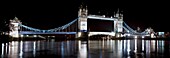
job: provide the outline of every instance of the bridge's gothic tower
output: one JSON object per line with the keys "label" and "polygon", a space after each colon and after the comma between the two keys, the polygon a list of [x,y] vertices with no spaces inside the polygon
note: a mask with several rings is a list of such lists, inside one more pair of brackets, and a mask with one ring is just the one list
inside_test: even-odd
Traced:
{"label": "bridge's gothic tower", "polygon": [[79,16],[78,25],[78,35],[76,36],[80,37],[84,37],[87,32],[88,32],[87,29],[87,19],[88,13],[87,6],[83,5],[81,5],[78,12],[78,18]]}
{"label": "bridge's gothic tower", "polygon": [[17,17],[16,17],[12,20],[10,20],[10,28],[11,32],[10,30],[10,36],[17,38],[19,37],[19,28],[20,30],[19,24],[21,23],[20,20],[19,21]]}
{"label": "bridge's gothic tower", "polygon": [[115,32],[123,32],[123,11],[120,11],[118,8],[118,10],[114,16],[114,17],[118,20],[114,21],[114,28]]}

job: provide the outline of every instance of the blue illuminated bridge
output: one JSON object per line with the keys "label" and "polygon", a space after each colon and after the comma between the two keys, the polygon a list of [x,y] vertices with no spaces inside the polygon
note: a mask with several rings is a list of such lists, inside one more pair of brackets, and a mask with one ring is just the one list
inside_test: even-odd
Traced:
{"label": "blue illuminated bridge", "polygon": [[104,35],[118,36],[115,34],[120,33],[125,33],[120,35],[117,37],[122,36],[130,36],[128,35],[135,36],[133,35],[137,36],[135,35],[140,36],[150,36],[151,31],[150,29],[146,29],[146,30],[142,32],[138,32],[135,30],[129,27],[123,20],[123,15],[122,15],[119,13],[115,14],[115,16],[113,17],[108,17],[96,15],[87,15],[87,9],[80,9],[79,12],[78,17],[76,18],[72,21],[62,26],[56,28],[44,30],[35,28],[28,26],[25,25],[20,22],[16,16],[12,21],[11,19],[11,24],[14,26],[9,28],[13,30],[10,33],[11,36],[15,37],[19,37],[21,35],[26,35],[33,34],[31,35],[38,34],[69,34],[76,35],[78,38],[81,34],[81,32],[87,32],[87,22],[88,24],[87,20],[106,20],[113,21],[114,25],[114,30],[113,28],[112,32],[88,32],[88,36],[99,35],[103,34]]}

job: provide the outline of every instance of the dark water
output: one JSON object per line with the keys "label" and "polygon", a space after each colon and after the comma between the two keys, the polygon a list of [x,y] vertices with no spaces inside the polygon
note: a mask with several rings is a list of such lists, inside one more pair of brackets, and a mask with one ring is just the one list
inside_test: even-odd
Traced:
{"label": "dark water", "polygon": [[28,41],[13,41],[8,44],[4,43],[3,42],[0,46],[0,50],[1,58],[38,58],[42,57],[55,58],[165,58],[169,57],[170,42],[167,40],[140,40],[135,39],[131,40],[91,40],[87,41],[73,40],[62,41],[48,40]]}

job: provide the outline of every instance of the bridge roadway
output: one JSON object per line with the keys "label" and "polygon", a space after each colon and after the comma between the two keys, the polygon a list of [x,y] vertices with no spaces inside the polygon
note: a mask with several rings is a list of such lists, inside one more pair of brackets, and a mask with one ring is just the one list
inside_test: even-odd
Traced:
{"label": "bridge roadway", "polygon": [[[20,31],[19,34],[77,34],[77,32],[40,32],[28,31]],[[96,35],[100,35],[101,34],[106,35],[110,35],[114,36],[116,34],[113,32],[89,32],[89,36]]]}
{"label": "bridge roadway", "polygon": [[[29,31],[20,31],[19,34],[77,34],[77,32],[41,32]],[[114,36],[115,34],[115,32],[89,32],[89,36],[94,35],[100,35],[101,34],[106,35],[110,35]],[[133,34],[131,34],[126,33],[123,35],[127,36],[126,35],[128,36]]]}
{"label": "bridge roadway", "polygon": [[41,32],[29,31],[20,31],[19,34],[77,34],[77,32]]}

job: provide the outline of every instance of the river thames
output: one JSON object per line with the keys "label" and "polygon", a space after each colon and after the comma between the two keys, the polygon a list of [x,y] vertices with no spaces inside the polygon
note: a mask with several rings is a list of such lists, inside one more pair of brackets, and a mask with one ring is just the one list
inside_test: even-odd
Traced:
{"label": "river thames", "polygon": [[13,41],[9,43],[2,43],[0,44],[0,48],[1,58],[38,58],[42,57],[57,58],[162,58],[169,57],[170,42],[167,40],[145,40],[139,39],[121,40],[115,40],[111,39],[105,40],[89,40],[85,41],[79,40],[64,40],[60,41],[53,39],[49,39],[51,40],[40,40],[22,41]]}

